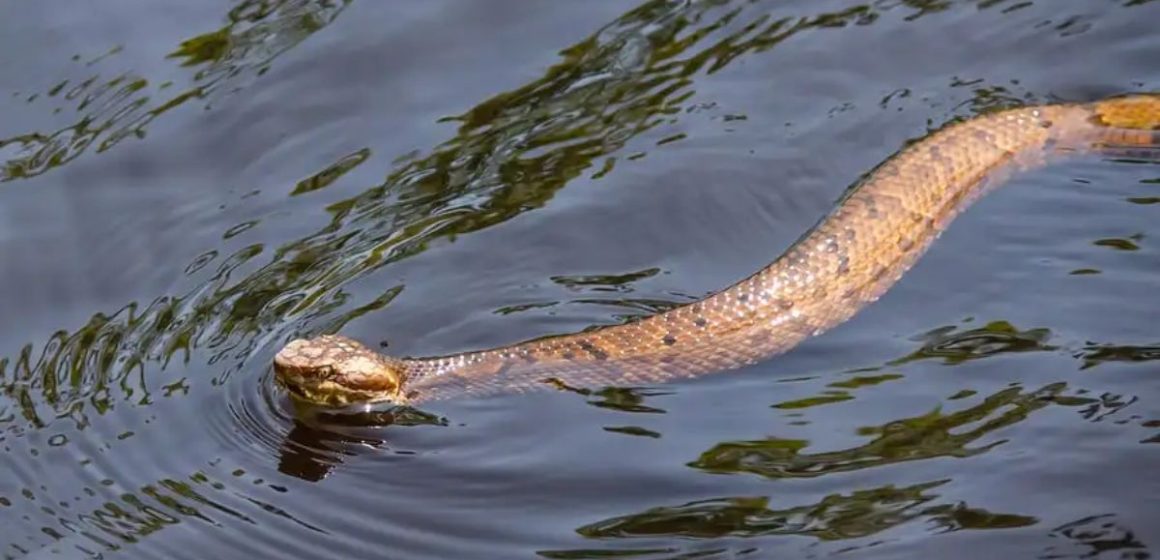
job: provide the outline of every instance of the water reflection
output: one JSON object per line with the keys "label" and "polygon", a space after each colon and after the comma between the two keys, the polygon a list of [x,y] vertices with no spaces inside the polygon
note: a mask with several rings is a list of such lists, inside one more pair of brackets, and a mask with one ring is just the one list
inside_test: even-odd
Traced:
{"label": "water reflection", "polygon": [[1146,362],[1160,359],[1160,345],[1137,345],[1097,344],[1092,343],[1084,346],[1082,350],[1074,354],[1075,357],[1083,360],[1082,369],[1090,369],[1102,364],[1116,362]]}
{"label": "water reflection", "polygon": [[814,453],[803,452],[810,445],[807,440],[772,438],[761,440],[724,442],[716,445],[689,464],[695,468],[716,473],[749,473],[771,478],[810,478],[829,474],[877,467],[897,463],[943,457],[968,457],[989,451],[1006,440],[980,442],[986,435],[1024,420],[1032,413],[1052,403],[1052,398],[1061,395],[1067,387],[1065,383],[1054,383],[1030,392],[1014,386],[988,396],[976,405],[952,412],[937,409],[922,415],[898,419],[882,425],[861,427],[857,433],[874,438],[865,444],[843,450]]}
{"label": "water reflection", "polygon": [[958,326],[950,325],[931,330],[914,339],[923,343],[919,349],[906,356],[889,363],[895,366],[920,360],[935,359],[942,359],[946,364],[951,365],[1005,353],[1010,353],[1058,350],[1056,346],[1046,344],[1051,335],[1050,329],[1036,328],[1021,330],[1008,322],[999,320],[991,322],[981,327],[970,329],[963,329]]}
{"label": "water reflection", "polygon": [[[94,315],[85,325],[61,331],[0,361],[0,444],[42,431],[45,441],[68,442],[71,432],[88,429],[87,437],[115,439],[115,434],[95,434],[93,415],[181,398],[204,386],[221,387],[238,371],[257,378],[272,347],[292,335],[336,331],[351,319],[386,308],[405,286],[392,284],[367,301],[358,301],[342,287],[357,278],[460,235],[487,228],[547,204],[568,182],[582,176],[600,180],[646,152],[623,153],[630,141],[705,108],[693,105],[695,78],[775,47],[800,33],[872,25],[890,10],[914,20],[958,5],[1015,9],[1026,3],[925,1],[881,2],[828,13],[792,15],[738,2],[647,2],[563,51],[563,59],[535,81],[484,101],[449,120],[460,124],[455,136],[430,150],[401,158],[382,182],[325,208],[331,222],[308,236],[273,247],[255,244],[230,253],[211,246],[185,268],[198,288]],[[126,76],[58,86],[41,97],[74,102],[85,116],[68,128],[0,140],[0,154],[19,153],[0,169],[0,181],[28,177],[70,162],[88,149],[105,150],[126,138],[140,138],[153,118],[192,101],[207,102],[261,74],[273,58],[333,21],[348,2],[252,1],[237,3],[225,27],[182,43],[172,57],[196,71],[183,88]],[[807,453],[810,442],[791,439],[722,442],[689,465],[707,472],[743,472],[771,478],[804,478],[944,456],[966,457],[1003,443],[983,438],[1049,405],[1077,407],[1093,422],[1133,403],[1131,395],[1090,396],[1057,382],[1034,390],[1010,387],[956,412],[937,411],[862,429],[868,443],[835,452]],[[936,502],[939,480],[897,488],[881,487],[840,492],[807,506],[773,506],[773,497],[730,497],[663,507],[584,526],[580,533],[605,539],[650,534],[704,537],[731,531],[754,534],[808,534],[824,540],[873,532],[918,517],[944,529],[1016,526],[1035,522],[1033,517]],[[291,520],[300,534],[326,530],[275,505],[286,489],[254,477],[243,492],[228,477],[195,470],[204,458],[178,457],[188,478],[158,478],[149,465],[118,464],[117,479],[156,480],[146,485],[125,482],[128,492],[86,487],[86,495],[105,502],[79,516],[46,512],[57,521],[29,533],[58,540],[57,524],[111,551],[183,521],[217,528],[271,516]],[[281,474],[316,482],[362,450],[383,448],[382,426],[406,424],[393,414],[357,419],[260,418],[262,429],[285,439],[269,453]],[[933,358],[952,364],[1013,352],[1055,352],[1048,329],[1021,329],[999,321],[977,328],[948,327],[925,334],[916,350],[885,368]],[[667,412],[647,401],[657,392],[636,387],[576,391],[597,407],[644,414]],[[290,196],[306,197],[328,188],[371,155],[363,149],[346,155],[286,189]],[[1155,359],[1154,347],[1105,343],[1088,345],[1076,356],[1087,367],[1111,362]],[[580,291],[620,294],[625,284],[658,272],[652,269],[605,277],[553,278]],[[1090,528],[1059,528],[1060,537],[1091,543],[1122,540],[1122,531],[1078,522]],[[576,303],[619,304],[635,314],[663,309],[674,301],[580,297]],[[1023,99],[998,87],[979,87],[968,113]],[[831,384],[843,394],[900,377],[887,374],[849,379]],[[612,426],[609,431],[652,439],[661,435],[635,426]],[[674,133],[655,143],[657,151],[685,137]],[[226,239],[253,225],[247,222],[224,229]],[[722,114],[721,126],[733,126],[745,116]],[[0,496],[0,506],[10,508],[19,497]],[[28,491],[43,502],[55,493]],[[181,417],[167,421],[181,436]],[[958,403],[974,396],[964,393],[947,399]],[[45,481],[68,488],[71,482]]]}
{"label": "water reflection", "polygon": [[336,412],[314,409],[301,410],[278,450],[278,472],[311,482],[316,482],[323,479],[346,458],[354,457],[368,449],[383,448],[387,442],[384,429],[389,426],[446,426],[448,422],[446,418],[408,407],[392,407],[386,410],[359,412]]}
{"label": "water reflection", "polygon": [[1033,525],[1038,520],[1031,516],[991,512],[961,503],[933,504],[940,496],[932,491],[949,481],[941,480],[902,487],[884,486],[842,494],[829,495],[812,504],[782,508],[771,508],[772,497],[739,497],[705,500],[672,507],[652,508],[641,513],[613,518],[578,528],[577,532],[589,538],[669,536],[704,539],[728,536],[751,537],[780,534],[809,536],[822,540],[838,540],[865,537],[919,518],[924,518],[938,531],[953,531],[967,529],[1000,529]]}
{"label": "water reflection", "polygon": [[[109,488],[119,488],[118,483],[107,479],[101,481],[103,488],[83,487],[74,496],[66,499],[42,490],[26,488],[17,499],[39,507],[39,511],[49,519],[39,526],[26,515],[22,521],[6,521],[6,531],[14,532],[19,525],[28,525],[27,533],[48,536],[51,541],[26,548],[15,542],[10,545],[24,555],[43,547],[47,550],[74,554],[79,551],[90,557],[99,557],[104,553],[119,551],[176,524],[196,524],[210,530],[220,530],[235,523],[257,526],[264,515],[292,524],[294,530],[326,535],[326,530],[296,517],[271,502],[288,489],[249,474],[239,467],[225,476],[199,471],[184,479],[166,478],[133,489],[125,488],[93,509],[77,512],[78,505],[109,494]],[[208,468],[222,473],[221,465]]]}
{"label": "water reflection", "polygon": [[[906,523],[923,520],[931,532],[948,532],[964,530],[1006,529],[1030,526],[1039,522],[1035,517],[1013,513],[996,513],[960,502],[938,503],[939,495],[933,491],[949,481],[937,480],[901,487],[887,485],[841,494],[831,494],[814,503],[796,506],[772,507],[776,499],[762,496],[718,498],[672,506],[654,507],[638,513],[610,518],[583,526],[575,530],[582,536],[595,539],[650,539],[669,538],[692,539],[750,538],[774,536],[805,536],[821,541],[838,541],[871,537]],[[604,558],[612,556],[653,557],[652,551],[618,548],[541,551],[539,555],[549,558]],[[679,550],[665,550],[664,558],[682,558],[727,552],[727,548],[698,548],[681,555],[669,555]],[[856,546],[842,549],[848,552],[860,547]]]}
{"label": "water reflection", "polygon": [[[167,57],[179,60],[181,65],[197,69],[185,84],[180,86],[171,82],[151,83],[148,78],[127,73],[109,78],[94,75],[74,83],[64,79],[40,96],[32,96],[29,101],[59,102],[53,113],[61,112],[70,106],[80,115],[73,124],[52,132],[31,132],[0,140],[0,157],[8,157],[0,165],[0,182],[36,176],[73,161],[91,148],[100,154],[128,138],[144,138],[153,120],[176,108],[195,102],[209,103],[222,95],[235,92],[268,70],[274,59],[334,21],[351,0],[294,0],[290,1],[244,0],[228,11],[228,23],[221,28],[184,41]],[[86,63],[89,67],[118,52],[119,48]]]}
{"label": "water reflection", "polygon": [[[550,301],[531,302],[503,307],[495,310],[495,314],[508,315],[539,309],[551,308],[563,304],[595,305],[615,309],[623,309],[623,312],[614,312],[610,318],[614,322],[628,322],[636,319],[643,315],[653,315],[679,306],[697,298],[674,292],[669,292],[672,299],[628,297],[623,295],[611,296],[606,294],[627,294],[633,291],[635,282],[654,277],[663,272],[658,268],[653,268],[621,274],[560,276],[552,276],[548,278],[553,283],[564,287],[578,295],[566,302],[556,300]],[[589,331],[600,328],[606,324],[597,324],[584,328]]]}
{"label": "water reflection", "polygon": [[1068,558],[1115,558],[1139,560],[1145,560],[1152,557],[1147,545],[1137,537],[1135,532],[1123,526],[1115,514],[1103,514],[1085,517],[1062,525],[1053,529],[1048,536],[1060,542],[1046,547],[1038,558],[1045,560],[1054,560]]}
{"label": "water reflection", "polygon": [[[868,537],[906,523],[921,519],[929,532],[1029,527],[1040,523],[1036,516],[992,511],[959,502],[938,503],[937,489],[950,479],[912,484],[901,488],[891,485],[826,496],[813,504],[774,508],[775,496],[726,497],[652,508],[591,523],[575,529],[583,537],[603,540],[679,538],[694,539],[750,538],[775,535],[809,536],[824,542]],[[977,404],[946,413],[940,407],[924,415],[896,419],[882,425],[857,428],[857,434],[873,438],[862,445],[835,451],[808,453],[809,440],[772,437],[760,440],[721,442],[687,465],[709,473],[752,474],[771,479],[810,478],[941,457],[965,458],[981,454],[1005,443],[1007,439],[984,440],[1051,405],[1073,408],[1087,421],[1100,421],[1135,402],[1135,398],[1116,395],[1088,396],[1086,389],[1068,390],[1068,384],[1059,381],[1031,391],[1011,386],[982,399]],[[1052,529],[1051,536],[1069,538],[1093,548],[1092,554],[1062,555],[1063,547],[1051,546],[1041,558],[1093,557],[1103,550],[1147,550],[1133,534],[1098,516]],[[671,558],[736,553],[737,547],[635,548],[615,546],[604,548],[540,551],[547,558],[602,558],[610,555],[649,558]],[[840,383],[854,389],[896,379],[897,375],[887,374],[880,376],[859,376]],[[938,356],[949,360],[955,352],[978,358],[978,345],[966,344]],[[979,331],[966,333],[965,339],[978,341]],[[967,394],[951,396],[950,402],[972,396]],[[605,429],[639,436],[629,429]],[[1022,351],[1019,345],[1002,347],[1009,351]],[[861,544],[841,550],[850,551],[867,545]],[[927,345],[931,337],[918,337]],[[1144,428],[1158,423],[1142,422]],[[1002,328],[1008,334],[1019,330]]]}

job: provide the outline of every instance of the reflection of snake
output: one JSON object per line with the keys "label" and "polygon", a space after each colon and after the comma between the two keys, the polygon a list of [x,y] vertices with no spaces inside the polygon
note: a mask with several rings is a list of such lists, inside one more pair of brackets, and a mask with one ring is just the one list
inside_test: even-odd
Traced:
{"label": "reflection of snake", "polygon": [[1048,105],[995,112],[951,125],[908,147],[883,164],[839,201],[834,209],[775,261],[751,276],[705,299],[630,323],[492,349],[424,359],[399,359],[383,356],[346,337],[326,336],[291,342],[273,359],[277,380],[297,396],[319,404],[338,405],[368,401],[415,402],[466,395],[524,391],[539,387],[649,384],[747,365],[790,349],[804,339],[843,322],[868,303],[874,301],[905,272],[958,213],[1010,171],[1043,165],[1051,154],[1107,150],[1116,153],[1135,147],[1160,147],[1160,95],[1143,94],[1084,104]]}

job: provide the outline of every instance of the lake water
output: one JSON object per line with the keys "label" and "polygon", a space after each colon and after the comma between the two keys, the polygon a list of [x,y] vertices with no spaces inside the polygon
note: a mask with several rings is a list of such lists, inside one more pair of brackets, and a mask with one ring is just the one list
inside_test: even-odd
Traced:
{"label": "lake water", "polygon": [[432,404],[390,425],[292,407],[271,379],[270,358],[295,336],[336,331],[405,356],[457,352],[629,320],[718,290],[774,259],[863,175],[900,148],[951,121],[996,108],[1160,89],[1160,3],[1149,0],[821,0],[658,2],[241,1],[167,2],[63,0],[0,6],[0,558],[1053,558],[1144,559],[1160,547],[1160,172],[1154,161],[1082,158],[1018,176],[961,217],[890,293],[845,324],[757,367],[665,385],[463,399]]}

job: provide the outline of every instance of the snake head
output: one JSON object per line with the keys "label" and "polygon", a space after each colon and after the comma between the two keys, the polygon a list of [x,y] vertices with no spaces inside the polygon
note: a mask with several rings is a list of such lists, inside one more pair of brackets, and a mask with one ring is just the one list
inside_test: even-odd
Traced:
{"label": "snake head", "polygon": [[337,407],[354,404],[388,401],[401,405],[406,400],[401,390],[406,370],[403,361],[378,354],[357,341],[338,335],[325,335],[314,338],[293,340],[279,351],[273,361],[276,380],[296,397],[314,404]]}

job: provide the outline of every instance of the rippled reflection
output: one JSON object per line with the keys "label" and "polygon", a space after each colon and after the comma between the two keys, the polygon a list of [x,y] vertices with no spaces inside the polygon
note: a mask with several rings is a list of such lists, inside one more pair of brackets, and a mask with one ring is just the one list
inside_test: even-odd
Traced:
{"label": "rippled reflection", "polygon": [[612,518],[578,528],[577,533],[592,538],[677,537],[703,539],[726,537],[753,537],[773,535],[800,535],[828,541],[866,537],[922,517],[934,531],[954,531],[968,529],[1001,529],[1033,525],[1038,522],[1037,518],[1020,514],[998,513],[971,507],[961,502],[937,504],[939,495],[931,492],[947,482],[942,480],[900,487],[886,486],[827,496],[815,503],[781,508],[770,507],[774,499],[769,497],[735,497],[706,500],[670,507],[657,507],[635,514]]}
{"label": "rippled reflection", "polygon": [[[669,538],[694,539],[749,538],[771,536],[802,536],[824,541],[837,541],[870,537],[903,524],[919,520],[926,522],[929,532],[949,532],[965,530],[1006,529],[1030,526],[1039,522],[1035,517],[1014,513],[999,513],[969,506],[964,502],[938,503],[939,495],[933,491],[948,481],[940,480],[900,487],[883,486],[841,494],[828,495],[816,503],[778,508],[770,506],[776,501],[770,497],[735,497],[704,500],[675,506],[651,508],[639,513],[611,518],[577,528],[581,536],[597,539],[626,539]],[[542,557],[575,559],[616,557],[689,558],[728,552],[729,548],[706,547],[678,556],[669,555],[679,549],[665,550],[663,556],[653,556],[661,551],[615,548],[540,551]],[[742,546],[731,551],[755,550]]]}
{"label": "rippled reflection", "polygon": [[882,425],[861,427],[857,432],[874,438],[863,445],[838,451],[807,453],[808,440],[771,438],[765,440],[722,442],[704,453],[689,465],[709,472],[732,473],[746,472],[772,478],[807,478],[904,462],[941,457],[967,457],[985,452],[1001,444],[1004,440],[980,442],[986,435],[1026,419],[1032,413],[1048,405],[1067,388],[1065,383],[1054,383],[1032,391],[1012,387],[989,396],[976,405],[952,412],[934,410],[926,414],[898,419]]}
{"label": "rippled reflection", "polygon": [[[184,479],[166,478],[135,488],[122,488],[112,480],[102,480],[101,485],[118,491],[115,498],[109,498],[93,509],[78,511],[77,504],[83,504],[108,494],[107,489],[87,487],[79,489],[75,496],[64,498],[40,490],[26,489],[15,499],[36,506],[50,521],[38,527],[26,516],[23,520],[5,519],[5,532],[16,535],[19,525],[27,525],[27,534],[41,534],[52,538],[47,549],[67,553],[78,550],[92,557],[100,557],[100,553],[121,550],[170,526],[187,523],[214,530],[236,523],[257,526],[262,516],[273,516],[293,526],[294,530],[325,535],[324,529],[299,519],[271,502],[287,492],[285,488],[252,476],[239,468],[228,474],[213,474],[199,471]],[[30,551],[14,541],[11,547],[25,555],[41,547],[32,546]]]}
{"label": "rippled reflection", "polygon": [[[379,448],[386,444],[382,430],[388,426],[446,426],[448,422],[445,418],[407,407],[393,407],[389,410],[364,412],[335,412],[313,409],[303,410],[293,422],[293,427],[286,436],[279,450],[278,469],[281,473],[311,482],[321,481],[346,457],[354,456],[366,448]],[[373,427],[375,430],[357,430],[363,427]]]}
{"label": "rippled reflection", "polygon": [[946,364],[951,365],[1004,353],[1058,350],[1056,346],[1046,344],[1051,335],[1050,329],[1038,328],[1022,330],[1005,321],[996,321],[974,329],[962,329],[956,326],[947,326],[929,331],[917,339],[922,342],[921,348],[902,358],[892,361],[889,365],[899,365],[918,360],[933,359],[942,359]]}
{"label": "rippled reflection", "polygon": [[[607,294],[626,294],[634,291],[634,282],[654,277],[662,272],[658,267],[621,274],[597,275],[553,276],[548,279],[556,284],[564,287],[579,295],[566,302],[557,300],[525,303],[503,307],[495,310],[496,314],[509,315],[528,311],[555,307],[562,304],[596,305],[624,311],[614,312],[610,319],[617,322],[625,323],[636,319],[643,315],[657,314],[679,306],[697,298],[677,293],[670,293],[673,299],[648,298],[617,296]],[[595,330],[607,324],[603,323],[589,326],[583,330]]]}
{"label": "rippled reflection", "polygon": [[1083,360],[1083,369],[1089,369],[1105,363],[1116,362],[1140,362],[1151,361],[1160,359],[1160,345],[1127,345],[1105,344],[1089,344],[1074,356]]}
{"label": "rippled reflection", "polygon": [[1049,536],[1057,540],[1057,544],[1049,545],[1038,558],[1045,560],[1053,560],[1067,558],[1118,558],[1136,560],[1145,560],[1152,557],[1148,546],[1130,529],[1124,527],[1115,514],[1102,514],[1082,518],[1054,528]]}
{"label": "rippled reflection", "polygon": [[[170,82],[154,83],[145,77],[127,73],[112,77],[92,76],[76,82],[65,80],[30,100],[57,104],[54,113],[70,108],[79,114],[75,123],[55,131],[31,132],[0,140],[0,178],[0,182],[36,176],[73,161],[91,148],[100,154],[128,138],[144,138],[152,121],[168,112],[191,102],[209,103],[218,96],[237,91],[245,82],[265,73],[274,59],[333,21],[351,0],[294,0],[290,1],[244,0],[229,11],[227,24],[219,29],[187,40],[167,56],[196,70],[183,87]],[[113,56],[119,49],[101,57]]]}
{"label": "rippled reflection", "polygon": [[[367,301],[358,301],[342,287],[351,281],[459,235],[488,228],[543,206],[577,176],[599,180],[645,155],[624,148],[646,132],[671,126],[692,110],[695,80],[802,34],[871,25],[890,12],[911,21],[958,6],[1016,11],[1024,3],[903,1],[862,4],[830,13],[793,14],[740,2],[646,2],[562,52],[562,60],[536,80],[486,100],[447,120],[458,124],[456,135],[441,144],[398,160],[382,182],[325,208],[330,223],[305,237],[275,246],[251,245],[230,253],[211,246],[184,269],[199,285],[192,290],[93,314],[87,324],[67,328],[0,360],[0,443],[67,442],[80,429],[89,437],[116,440],[112,433],[94,434],[95,417],[120,408],[145,407],[225,384],[239,371],[256,378],[265,366],[252,358],[292,335],[335,331],[356,317],[386,308],[405,286],[392,284]],[[207,103],[259,76],[275,57],[327,26],[349,2],[248,0],[235,5],[224,28],[187,40],[170,55],[194,74],[180,88],[129,75],[58,84],[39,98],[75,105],[82,118],[62,130],[30,133],[0,141],[0,181],[33,176],[70,162],[91,148],[101,152],[127,138],[141,138],[154,118],[191,102]],[[61,497],[45,488],[77,486],[50,480],[39,490],[0,496],[0,510],[40,511],[54,521],[30,528],[28,542],[4,543],[20,553],[84,536],[83,550],[115,550],[179,523],[199,523],[212,528],[279,518],[293,525],[280,536],[311,535],[327,529],[300,519],[300,512],[278,506],[287,489],[238,469],[201,467],[204,457],[183,457],[186,476],[163,477],[138,464],[148,483],[117,481],[81,492],[98,505],[65,513],[39,505]],[[1133,401],[1130,395],[1089,395],[1058,382],[1033,390],[1013,386],[967,406],[968,393],[947,399],[964,408],[899,419],[861,430],[870,441],[847,449],[809,454],[810,442],[791,438],[720,442],[689,465],[700,471],[747,473],[769,478],[808,478],[938,457],[976,455],[1003,443],[984,438],[1050,405],[1076,408],[1091,422],[1113,415]],[[850,490],[807,505],[777,505],[775,497],[729,497],[665,506],[585,525],[579,533],[599,539],[652,535],[705,538],[726,534],[801,534],[830,540],[870,534],[912,519],[927,519],[942,530],[1022,526],[1035,518],[936,501],[940,480],[918,484]],[[381,449],[386,439],[358,427],[408,424],[395,415],[342,418],[287,418],[271,412],[269,401],[248,394],[235,402],[245,419],[209,417],[203,422],[231,422],[227,438],[251,442],[289,478],[319,481],[360,450]],[[947,327],[923,335],[918,349],[885,368],[934,358],[951,364],[1013,352],[1053,352],[1049,331],[997,322],[974,328]],[[574,302],[621,305],[628,315],[661,310],[675,302],[622,298],[624,285],[658,273],[652,269],[604,277],[552,278],[580,293]],[[577,391],[595,407],[647,415],[667,412],[647,400],[658,392],[634,388]],[[287,187],[288,196],[309,197],[369,160],[369,151],[359,149]],[[1154,359],[1155,348],[1104,343],[1087,346],[1076,356],[1085,366]],[[1093,548],[1105,540],[1138,544],[1130,532],[1083,519],[1052,533]],[[1026,96],[998,86],[962,81],[975,93],[965,113],[1021,102]],[[900,378],[890,373],[836,381],[832,398]],[[636,426],[609,426],[609,431],[653,440],[662,434]],[[1060,35],[1090,28],[1080,18],[1053,22]],[[603,552],[544,552],[545,557],[607,557]],[[673,132],[648,149],[660,150],[685,138]],[[746,116],[723,113],[713,118],[730,127]],[[227,239],[253,225],[246,223],[222,232]],[[899,92],[882,99],[887,104],[910,93]],[[439,424],[442,420],[420,416],[419,424]],[[809,408],[813,400],[781,408]],[[596,290],[620,298],[590,297]]]}
{"label": "rippled reflection", "polygon": [[[828,495],[813,504],[772,508],[777,496],[726,497],[652,508],[587,524],[575,530],[584,537],[605,540],[678,538],[693,539],[751,538],[778,535],[808,536],[824,542],[867,537],[919,519],[930,532],[1028,527],[1041,522],[1033,515],[989,511],[958,501],[940,503],[936,489],[950,480],[939,480],[899,487],[891,485]],[[1068,391],[1067,384],[1059,381],[1031,391],[1011,386],[979,400],[978,404],[947,412],[940,407],[926,414],[896,419],[882,425],[859,427],[856,433],[872,438],[867,443],[842,450],[808,453],[808,440],[771,437],[761,440],[721,442],[687,465],[709,473],[752,474],[771,479],[806,479],[941,457],[965,458],[987,452],[1007,442],[1004,438],[985,440],[1051,405],[1073,408],[1088,421],[1100,421],[1133,403],[1136,399],[1114,395],[1088,396],[1086,389]],[[1134,535],[1102,517],[1087,518],[1051,530],[1050,535],[1075,541],[1066,546],[1050,546],[1041,558],[1090,557],[1086,554],[1067,555],[1062,551],[1077,544],[1091,546],[1090,558],[1103,551],[1147,549]],[[664,558],[708,557],[758,548],[736,547],[636,548],[616,546],[611,547],[540,551],[541,557],[574,559],[615,557]],[[980,358],[979,344],[948,344],[938,356],[946,360]],[[877,376],[859,376],[830,384],[854,389],[900,378],[896,373]],[[657,436],[628,427],[605,429],[633,435]],[[1022,351],[1021,345],[1000,345],[987,355],[1008,351]],[[979,333],[987,328],[964,332],[963,340],[979,342]],[[941,329],[937,341],[946,342],[949,329]],[[947,399],[952,402],[973,396],[963,393]],[[1018,329],[1002,327],[999,332],[1018,333]],[[928,346],[932,336],[916,338]],[[1145,427],[1160,424],[1154,421],[1141,423]],[[846,553],[865,545],[842,549]]]}

